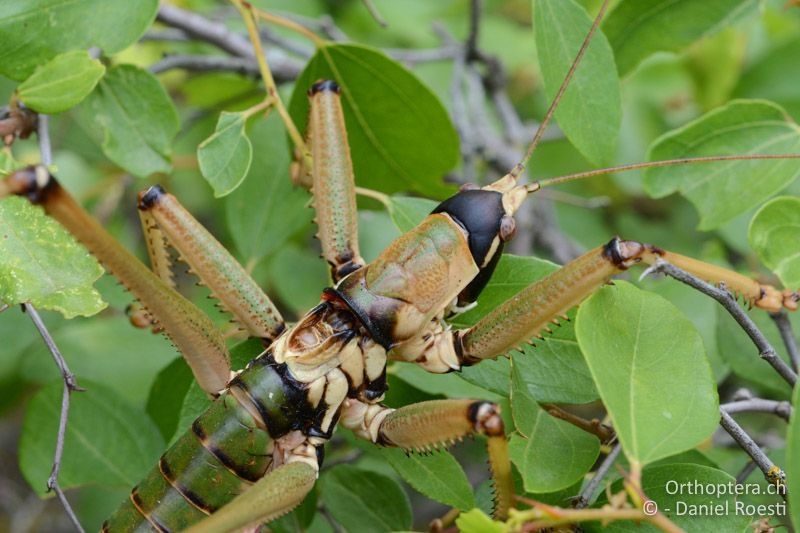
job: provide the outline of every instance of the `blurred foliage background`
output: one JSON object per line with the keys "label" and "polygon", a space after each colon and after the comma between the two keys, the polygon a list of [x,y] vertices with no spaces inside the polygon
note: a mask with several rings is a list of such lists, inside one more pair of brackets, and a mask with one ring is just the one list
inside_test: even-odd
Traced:
{"label": "blurred foliage background", "polygon": [[[428,61],[420,51],[442,51],[464,43],[470,32],[470,3],[466,0],[374,2],[388,26],[381,27],[357,0],[255,0],[253,4],[333,36],[386,51],[408,65],[431,93],[422,97],[439,101],[454,120],[435,121],[418,142],[430,149],[418,160],[404,162],[411,183],[387,173],[364,175],[358,170],[378,168],[382,162],[355,160],[358,184],[387,193],[405,193],[387,209],[372,198],[359,198],[362,254],[369,262],[415,217],[433,206],[420,198],[442,199],[463,181],[484,183],[506,172],[525,148],[548,104],[532,24],[532,6],[529,0],[484,0],[476,46],[480,60],[463,63],[449,55]],[[277,115],[250,120],[247,131],[253,147],[252,164],[239,188],[220,199],[198,169],[197,147],[213,133],[221,111],[242,111],[263,99],[263,87],[255,74],[167,69],[157,76],[176,108],[180,126],[166,151],[165,167],[155,172],[134,172],[106,149],[109,135],[92,98],[70,111],[51,117],[50,129],[57,178],[127,247],[146,259],[136,208],[136,193],[157,182],[167,187],[245,265],[290,320],[312,307],[329,281],[327,268],[319,258],[308,193],[290,185],[290,142]],[[780,105],[795,121],[800,118],[800,8],[786,0],[740,1],[720,26],[670,50],[632,59],[615,49],[621,82],[621,125],[615,151],[607,165],[646,161],[648,148],[658,137],[738,98],[765,99]],[[124,312],[132,298],[107,274],[95,285],[109,305],[98,316],[68,320],[51,311],[43,316],[93,405],[109,418],[150,415],[159,431],[143,452],[123,434],[107,445],[131,460],[109,484],[104,456],[82,458],[79,470],[97,470],[97,476],[68,493],[85,525],[93,529],[127,492],[143,458],[158,452],[187,414],[180,409],[189,384],[188,372],[164,338],[131,327]],[[698,230],[701,216],[689,200],[676,193],[656,200],[647,194],[642,174],[634,171],[569,184],[537,193],[520,216],[519,236],[510,251],[562,263],[618,234],[722,265],[777,283],[748,244],[747,228],[760,203],[707,231]],[[15,307],[0,316],[0,530],[35,531],[70,529],[56,501],[40,499],[49,469],[48,445],[30,448],[23,481],[16,452],[34,435],[54,436],[54,426],[30,416],[22,422],[36,392],[43,388],[40,398],[59,397],[58,373],[30,321]],[[638,280],[630,280],[666,297],[691,319],[701,334],[723,401],[743,386],[760,397],[788,400],[791,392],[773,371],[754,355],[744,335],[716,303],[677,283],[663,280]],[[388,404],[397,405],[445,395],[465,395],[507,402],[508,383],[492,387],[492,376],[506,371],[498,365],[477,376],[432,376],[406,368],[391,371]],[[147,69],[174,55],[220,55],[218,48],[198,40],[171,39],[166,24],[156,22],[140,41],[101,60],[108,68],[125,63]],[[410,489],[385,457],[339,434],[328,453],[328,465],[347,462],[402,483],[414,505],[413,526],[422,527],[448,509]],[[528,166],[532,177],[543,178],[595,168],[555,124]],[[303,67],[313,51],[311,43],[280,27],[269,27],[264,43]],[[487,509],[489,497],[481,446],[470,442],[455,449],[477,491],[477,506]],[[742,420],[778,463],[785,445],[781,420],[750,414]],[[212,0],[188,0],[169,3],[199,13],[243,35],[245,29],[233,6]],[[703,445],[707,460],[735,477],[748,458],[722,437]],[[302,130],[304,91],[318,75],[313,66],[297,82],[277,75],[282,96]],[[180,275],[180,287],[225,330],[229,322],[191,277]],[[322,531],[332,528],[324,516],[311,520],[313,501],[277,528]],[[380,93],[365,76],[353,90],[367,115],[385,112]],[[364,479],[342,468],[321,485],[330,495]],[[13,144],[14,159],[25,164],[40,161],[35,137]],[[752,315],[776,346],[783,346],[775,326],[763,312]],[[0,100],[9,101],[19,82],[0,75]],[[540,498],[564,505],[564,498],[578,492],[580,483]],[[574,409],[585,416],[603,416],[597,401]],[[386,119],[387,136],[408,121]],[[578,2],[592,15],[602,2],[582,0]],[[800,186],[795,181],[780,193],[797,196]],[[427,104],[409,105],[411,119]],[[412,525],[402,508],[395,519]],[[346,525],[348,517],[336,514],[335,520]]]}

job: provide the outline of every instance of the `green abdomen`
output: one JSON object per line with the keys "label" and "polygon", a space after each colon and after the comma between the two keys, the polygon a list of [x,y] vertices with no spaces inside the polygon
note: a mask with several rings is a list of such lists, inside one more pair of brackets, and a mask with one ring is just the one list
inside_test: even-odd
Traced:
{"label": "green abdomen", "polygon": [[220,396],[165,453],[143,481],[132,490],[129,497],[103,525],[103,531],[116,532],[141,531],[180,531],[219,509],[264,475],[272,462],[269,447],[271,440],[297,426],[300,420],[287,420],[297,407],[297,395],[305,392],[294,389],[296,384],[288,382],[283,365],[275,365],[267,356],[253,361],[245,371],[231,383],[231,387],[237,387],[254,400],[269,430],[260,428],[251,414],[228,391]]}

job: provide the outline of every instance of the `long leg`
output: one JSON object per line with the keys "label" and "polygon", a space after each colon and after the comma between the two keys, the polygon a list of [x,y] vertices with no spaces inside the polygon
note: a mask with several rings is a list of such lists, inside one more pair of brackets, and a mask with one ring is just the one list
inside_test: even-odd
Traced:
{"label": "long leg", "polygon": [[270,521],[287,513],[299,505],[314,485],[317,475],[317,469],[305,462],[297,461],[280,466],[266,475],[224,507],[186,530],[187,533],[201,533],[224,532],[239,530],[249,525]]}
{"label": "long leg", "polygon": [[113,274],[137,297],[176,346],[188,363],[201,387],[210,394],[216,394],[225,387],[230,377],[230,367],[228,351],[222,337],[211,321],[195,306],[155,275],[133,255],[125,249],[59,185],[44,167],[32,167],[10,175],[0,183],[0,197],[9,194],[17,194],[29,198],[32,202],[42,205],[47,213],[68,229]]}
{"label": "long leg", "polygon": [[357,211],[353,170],[339,95],[340,88],[334,81],[319,81],[313,85],[309,92],[310,104],[307,138],[312,151],[312,188],[316,220],[319,230],[317,235],[321,243],[323,258],[330,264],[333,281],[337,282],[348,274],[364,266],[364,261],[359,254],[357,222]]}
{"label": "long leg", "polygon": [[250,335],[272,341],[283,331],[285,325],[279,312],[268,297],[232,256],[178,201],[173,195],[166,193],[159,185],[139,194],[139,208],[143,226],[147,236],[148,250],[153,270],[168,283],[172,280],[168,256],[166,252],[165,239],[179,252],[182,258],[211,290],[213,296],[219,299],[225,309],[231,313]]}
{"label": "long leg", "polygon": [[385,446],[397,447],[409,451],[425,451],[442,446],[446,446],[475,433],[487,436],[487,449],[495,485],[495,516],[505,519],[512,504],[513,482],[503,422],[499,414],[499,407],[491,402],[462,399],[432,400],[406,406],[396,410],[377,404],[368,404],[348,398],[344,404],[341,420],[342,425],[351,429],[360,437]]}
{"label": "long leg", "polygon": [[490,312],[471,328],[460,330],[444,330],[432,336],[424,352],[413,360],[431,372],[445,372],[502,355],[546,331],[552,322],[593,293],[613,276],[638,263],[653,264],[662,258],[701,278],[716,284],[722,283],[753,305],[774,312],[784,307],[797,310],[800,293],[787,290],[781,291],[726,269],[642,243],[614,238],[606,245],[593,249],[546,277],[532,284]]}

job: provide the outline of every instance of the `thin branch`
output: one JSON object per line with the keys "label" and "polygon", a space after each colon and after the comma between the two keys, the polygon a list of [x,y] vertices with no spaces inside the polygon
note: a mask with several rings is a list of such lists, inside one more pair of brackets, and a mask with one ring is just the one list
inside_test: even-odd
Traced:
{"label": "thin branch", "polygon": [[157,20],[169,26],[180,29],[191,36],[214,45],[230,54],[240,57],[254,57],[253,49],[248,39],[243,36],[229,30],[223,23],[212,21],[194,12],[182,9],[162,2],[157,15]]}
{"label": "thin branch", "polygon": [[[179,69],[202,72],[211,71],[231,71],[242,75],[259,77],[260,75],[258,64],[255,60],[247,58],[222,56],[190,55],[168,55],[159,62],[151,66],[150,71],[154,74],[160,73],[174,69]],[[294,79],[290,77],[286,79]]]}
{"label": "thin branch", "polygon": [[[721,418],[720,424],[740,446],[752,459],[763,473],[767,481],[774,484],[782,484],[785,479],[785,473],[772,462],[755,442],[743,429],[724,409],[720,409]],[[785,498],[785,490],[781,490],[781,495]]]}
{"label": "thin branch", "polygon": [[52,152],[51,143],[49,135],[49,115],[39,114],[38,119],[37,134],[39,142],[40,155],[41,163],[46,166],[52,165]]}
{"label": "thin branch", "polygon": [[482,4],[482,0],[470,0],[470,7],[469,30],[468,36],[465,43],[465,53],[467,61],[471,61],[477,58],[477,45],[478,43]]}
{"label": "thin branch", "polygon": [[58,478],[63,452],[70,402],[70,396],[73,391],[84,391],[77,384],[75,377],[70,371],[63,357],[34,306],[30,304],[22,304],[23,311],[27,312],[44,341],[60,370],[64,384],[56,445],[51,473],[47,481],[48,490],[54,491],[75,527],[82,533],[85,532],[58,482]]}
{"label": "thin branch", "polygon": [[541,407],[547,411],[551,416],[567,422],[583,430],[596,436],[604,443],[610,442],[615,436],[615,432],[609,427],[603,424],[598,419],[588,420],[564,410],[555,404],[549,403],[541,403]]}
{"label": "thin branch", "polygon": [[587,484],[576,499],[574,507],[577,509],[582,509],[588,506],[591,502],[597,490],[613,464],[615,463],[622,449],[621,444],[617,443],[603,461],[596,471],[594,476]]}
{"label": "thin branch", "polygon": [[751,339],[759,351],[760,356],[770,364],[776,371],[790,386],[794,387],[797,381],[797,375],[777,354],[769,342],[752,320],[737,303],[733,295],[723,288],[718,288],[675,266],[664,260],[659,260],[642,275],[644,276],[651,272],[662,272],[686,284],[715,299],[729,312]]}
{"label": "thin branch", "polygon": [[735,479],[737,484],[743,484],[753,471],[758,467],[754,461],[750,460],[745,465],[737,475]]}
{"label": "thin branch", "polygon": [[731,402],[720,405],[726,413],[731,414],[746,412],[759,412],[773,414],[782,418],[788,422],[792,413],[792,407],[790,403],[786,401],[779,401],[756,398]]}
{"label": "thin branch", "polygon": [[363,4],[373,19],[382,27],[387,27],[388,25],[384,18],[381,15],[377,8],[371,0],[362,0]]}
{"label": "thin branch", "polygon": [[152,41],[177,42],[186,42],[191,40],[189,36],[182,30],[175,28],[168,28],[160,30],[152,30],[145,33],[140,40],[141,42]]}
{"label": "thin branch", "polygon": [[796,372],[800,371],[800,355],[796,341],[788,315],[784,310],[779,312],[770,314],[778,329],[790,359],[793,370]]}

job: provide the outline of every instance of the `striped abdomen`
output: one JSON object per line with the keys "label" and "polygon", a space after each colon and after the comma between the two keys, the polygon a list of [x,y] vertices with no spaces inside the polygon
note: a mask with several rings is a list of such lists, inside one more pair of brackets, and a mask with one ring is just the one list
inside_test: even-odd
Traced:
{"label": "striped abdomen", "polygon": [[264,419],[268,429],[261,429],[253,417],[229,391],[221,395],[164,454],[144,480],[132,490],[129,497],[103,525],[103,531],[116,532],[141,531],[180,531],[222,507],[265,474],[272,462],[270,442],[302,424],[305,413],[298,412],[298,406],[305,404],[305,391],[285,373],[285,365],[277,365],[266,356],[253,361],[231,384],[252,399],[258,400],[255,406]]}

